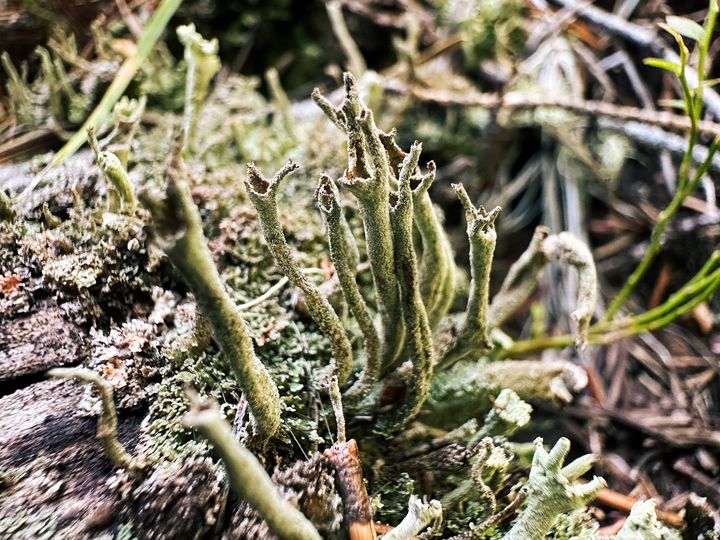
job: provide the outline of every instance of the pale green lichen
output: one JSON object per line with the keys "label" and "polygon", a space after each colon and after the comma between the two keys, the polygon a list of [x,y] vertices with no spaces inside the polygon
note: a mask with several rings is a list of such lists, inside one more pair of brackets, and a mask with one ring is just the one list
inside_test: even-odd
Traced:
{"label": "pale green lichen", "polygon": [[526,506],[508,533],[501,538],[505,540],[543,540],[551,530],[560,515],[580,508],[592,501],[606,484],[602,478],[596,477],[586,484],[576,484],[576,480],[587,471],[588,460],[583,460],[581,468],[573,466],[569,469],[563,469],[563,463],[570,449],[570,442],[566,439],[561,437],[549,453],[543,448],[542,439],[535,440],[536,449],[527,485],[528,493]]}
{"label": "pale green lichen", "polygon": [[504,388],[493,401],[492,407],[486,416],[482,427],[471,441],[480,439],[484,437],[492,437],[499,436],[510,437],[519,429],[527,425],[531,420],[532,407],[520,398],[516,392],[508,388]]}
{"label": "pale green lichen", "polygon": [[353,361],[351,345],[337,315],[327,299],[320,291],[301,271],[287,242],[278,217],[276,194],[282,179],[299,167],[290,161],[271,179],[266,179],[253,163],[248,165],[248,177],[246,181],[247,192],[257,211],[263,235],[275,262],[292,284],[300,289],[304,295],[308,311],[330,342],[340,384],[344,384],[349,378],[352,368]]}
{"label": "pale green lichen", "polygon": [[542,361],[529,360],[492,362],[491,361],[459,361],[450,369],[437,373],[433,379],[430,393],[422,414],[422,419],[433,425],[452,427],[490,409],[491,398],[497,395],[504,389],[511,389],[523,400],[528,401],[539,400],[563,403],[571,402],[573,394],[585,387],[587,383],[587,375],[583,369],[572,363],[564,360]]}
{"label": "pale green lichen", "polygon": [[522,303],[526,301],[536,288],[545,265],[552,262],[574,267],[578,270],[579,282],[576,308],[570,316],[576,324],[576,345],[581,348],[587,340],[587,331],[596,307],[597,299],[597,275],[593,257],[587,245],[570,233],[551,234],[548,228],[542,226],[537,228],[528,248],[511,267],[499,291],[494,297],[489,308],[489,318],[496,326],[500,326]]}
{"label": "pale green lichen", "polygon": [[405,518],[391,531],[382,536],[380,540],[411,540],[417,537],[417,535],[425,529],[430,526],[434,528],[439,526],[442,520],[442,506],[440,502],[436,500],[432,500],[428,502],[424,501],[415,495],[411,495],[408,504],[408,512]]}
{"label": "pale green lichen", "polygon": [[457,271],[454,260],[454,256],[450,242],[443,228],[438,212],[433,206],[428,190],[435,178],[436,168],[434,161],[430,161],[427,165],[427,172],[413,181],[417,183],[413,190],[413,205],[415,225],[421,237],[422,253],[420,261],[420,287],[423,300],[428,316],[431,328],[435,329],[439,323],[449,310],[455,297],[457,281]]}
{"label": "pale green lichen", "polygon": [[137,199],[135,193],[134,187],[122,162],[116,155],[111,152],[101,150],[93,128],[88,128],[88,139],[96,157],[97,164],[111,183],[112,190],[109,190],[109,210],[112,212],[124,211],[129,214],[133,214],[137,205]]}
{"label": "pale green lichen", "polygon": [[191,394],[191,410],[184,418],[185,424],[201,431],[221,456],[227,468],[231,487],[242,497],[262,516],[272,532],[282,539],[293,540],[320,540],[320,536],[313,524],[294,506],[282,498],[273,482],[253,453],[236,441],[231,432],[231,427],[220,415],[215,406]]}
{"label": "pale green lichen", "polygon": [[646,501],[641,501],[634,504],[632,508],[629,516],[622,528],[614,538],[618,540],[678,540],[681,538],[678,533],[664,526],[657,518],[655,511],[655,501],[651,499]]}
{"label": "pale green lichen", "polygon": [[194,151],[197,138],[197,130],[204,102],[207,96],[209,86],[213,76],[218,72],[221,66],[220,60],[217,54],[219,46],[217,39],[205,40],[196,30],[194,24],[177,27],[177,34],[180,41],[184,46],[184,57],[187,67],[184,110],[184,152]]}
{"label": "pale green lichen", "polygon": [[200,216],[191,196],[188,183],[188,174],[177,150],[166,171],[167,185],[165,195],[161,200],[146,194],[144,202],[151,212],[157,239],[194,294],[199,307],[212,326],[214,336],[235,373],[238,384],[245,394],[254,422],[254,434],[261,445],[267,442],[276,432],[280,425],[280,399],[277,387],[265,367],[257,358],[244,321],[223,284],[204,237]]}
{"label": "pale green lichen", "polygon": [[127,451],[118,438],[118,420],[114,402],[112,386],[107,381],[91,370],[83,368],[56,368],[48,371],[48,376],[62,378],[70,378],[94,385],[101,397],[102,411],[98,421],[97,436],[102,442],[106,454],[115,467],[119,467],[132,472],[140,471],[146,466],[143,461],[135,458]]}
{"label": "pale green lichen", "polygon": [[145,110],[147,99],[145,95],[137,99],[130,99],[125,96],[122,97],[113,108],[112,114],[113,122],[113,128],[111,132],[105,139],[108,145],[108,149],[118,157],[122,165],[127,168],[131,157],[132,144],[139,128],[140,122]]}

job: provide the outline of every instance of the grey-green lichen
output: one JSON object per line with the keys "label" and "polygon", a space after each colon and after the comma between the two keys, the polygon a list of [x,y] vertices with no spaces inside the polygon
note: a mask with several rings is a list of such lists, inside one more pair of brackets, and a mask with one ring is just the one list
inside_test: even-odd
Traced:
{"label": "grey-green lichen", "polygon": [[283,178],[299,167],[295,163],[289,162],[271,179],[266,179],[253,163],[248,166],[247,192],[257,210],[264,238],[276,263],[293,285],[303,292],[308,310],[315,321],[328,338],[331,345],[340,383],[344,384],[350,376],[353,362],[351,345],[336,313],[325,296],[320,291],[301,271],[287,242],[278,217],[276,193]]}
{"label": "grey-green lichen", "polygon": [[219,414],[216,407],[191,394],[191,409],[184,419],[186,425],[196,428],[211,442],[227,467],[232,488],[257,510],[268,525],[271,531],[283,539],[292,540],[320,540],[320,536],[313,524],[295,507],[283,498],[255,455],[236,441],[231,432],[231,427]]}
{"label": "grey-green lichen", "polygon": [[420,286],[422,298],[428,315],[430,326],[434,330],[442,319],[448,312],[455,298],[457,283],[457,271],[454,260],[454,254],[448,237],[443,228],[438,212],[434,207],[428,191],[435,178],[437,168],[433,160],[427,163],[427,172],[413,179],[413,183],[417,184],[413,189],[413,201],[414,221],[421,238],[422,250],[420,261]]}
{"label": "grey-green lichen", "polygon": [[[561,437],[548,454],[542,444],[542,439],[537,439],[535,453],[528,481],[527,505],[503,540],[543,540],[552,529],[559,515],[581,508],[594,499],[599,491],[606,485],[602,478],[596,477],[586,484],[576,484],[576,480],[588,470],[584,467],[563,468],[563,463],[570,449],[570,442],[566,439]],[[583,465],[587,465],[587,461],[583,461]]]}
{"label": "grey-green lichen", "polygon": [[493,401],[491,409],[487,414],[484,422],[481,428],[471,441],[485,437],[503,436],[509,438],[519,429],[525,426],[530,422],[532,410],[531,406],[520,398],[516,392],[508,388],[504,388]]}
{"label": "grey-green lichen", "polygon": [[243,318],[227,292],[218,272],[204,236],[200,217],[189,190],[188,175],[181,157],[177,151],[166,172],[168,182],[164,198],[160,199],[146,196],[145,202],[152,214],[157,239],[194,294],[200,308],[211,324],[215,338],[229,361],[235,373],[238,385],[242,388],[249,405],[254,421],[254,434],[261,445],[274,435],[280,425],[280,397],[276,386],[265,367],[257,358]]}
{"label": "grey-green lichen", "polygon": [[479,352],[490,348],[489,336],[488,311],[490,274],[497,236],[495,229],[495,221],[500,211],[499,206],[487,213],[483,207],[476,208],[473,204],[462,185],[454,184],[453,186],[465,210],[467,225],[467,234],[470,241],[470,265],[472,281],[464,321],[451,345],[439,361],[443,367],[448,367],[469,354]]}
{"label": "grey-green lichen", "polygon": [[142,470],[146,466],[143,461],[135,458],[127,451],[118,438],[118,422],[113,395],[113,390],[109,383],[92,370],[81,368],[54,368],[48,372],[48,376],[66,378],[71,378],[94,385],[101,397],[102,411],[99,418],[97,436],[102,442],[105,452],[114,466],[126,469],[132,472]]}
{"label": "grey-green lichen", "polygon": [[325,221],[327,233],[330,255],[346,301],[362,332],[365,355],[364,369],[357,383],[348,391],[348,395],[362,397],[371,392],[380,372],[382,359],[380,338],[371,313],[363,297],[357,282],[357,267],[359,255],[341,205],[339,193],[335,184],[329,176],[322,175],[317,192],[317,201]]}
{"label": "grey-green lichen", "polygon": [[[132,272],[148,281],[140,287],[108,287],[119,293],[138,290],[149,297],[149,275],[162,274],[166,290],[153,291],[153,325],[166,363],[160,367],[156,401],[151,402],[151,440],[142,442],[166,459],[176,450],[207,452],[177,420],[186,410],[183,387],[190,382],[221,401],[221,414],[242,428],[242,415],[236,416],[243,389],[254,419],[265,414],[244,386],[245,377],[231,375],[254,352],[254,363],[269,393],[275,429],[270,448],[286,458],[328,441],[318,434],[326,413],[317,411],[326,397],[318,382],[317,369],[331,363],[327,337],[335,347],[332,355],[344,380],[357,375],[357,385],[345,389],[345,400],[358,388],[375,400],[362,422],[370,420],[388,432],[396,432],[422,410],[422,418],[456,429],[466,414],[475,417],[490,409],[483,426],[466,430],[451,442],[476,457],[448,483],[456,487],[466,482],[483,495],[464,507],[474,520],[502,531],[499,485],[505,482],[506,471],[517,464],[502,441],[481,444],[485,435],[501,439],[528,421],[530,407],[504,387],[513,387],[524,399],[568,399],[582,384],[582,371],[568,363],[487,363],[483,357],[489,329],[511,315],[511,310],[496,319],[483,315],[487,304],[488,243],[493,225],[478,228],[486,237],[475,240],[471,264],[475,279],[465,319],[474,329],[463,331],[473,347],[448,372],[435,365],[432,332],[445,317],[455,296],[457,275],[450,242],[428,192],[436,170],[433,162],[419,166],[419,144],[405,154],[394,141],[394,134],[380,131],[370,110],[360,100],[354,79],[345,77],[345,99],[339,110],[318,96],[318,102],[334,124],[348,134],[348,165],[344,175],[329,155],[338,147],[316,127],[307,145],[298,135],[302,128],[273,74],[269,75],[275,103],[267,103],[254,92],[252,82],[235,76],[208,99],[208,83],[217,69],[211,44],[187,29],[186,51],[200,43],[210,67],[204,68],[190,57],[185,119],[188,142],[200,120],[218,128],[204,154],[187,152],[199,159],[189,164],[200,180],[169,178],[166,199],[150,206],[167,212],[169,199],[181,199],[180,212],[156,213],[154,227],[158,238],[189,285],[201,313],[195,315],[193,303],[171,289],[174,276],[156,255],[147,268],[132,260]],[[339,332],[322,334],[302,309],[285,300],[293,292],[277,272],[288,273],[279,260],[274,267],[258,239],[255,217],[228,161],[264,159],[263,168],[278,167],[278,157],[287,151],[316,163],[289,192],[306,204],[308,190],[298,186],[317,176],[319,164],[328,165],[338,183],[325,176],[318,194],[327,229],[332,267],[313,271],[331,284],[335,273],[363,339],[361,359],[354,364],[350,345],[356,331],[334,300],[327,313],[337,309]],[[52,206],[44,213],[45,233],[57,251],[43,271],[49,285],[72,295],[86,295],[110,274],[105,252],[90,250],[68,231],[68,221],[81,230],[76,210]],[[285,232],[284,245],[296,247],[295,266],[321,266],[323,244],[315,222],[296,209],[285,213],[278,208],[276,229]],[[117,154],[134,179],[165,188],[159,158],[167,148],[162,136],[167,128],[164,118],[158,127],[135,135],[140,139],[130,160]],[[84,220],[93,234],[104,235],[114,226],[118,244],[125,233],[132,248],[118,250],[117,259],[145,250],[144,236],[132,232],[143,227],[144,211],[137,212],[140,225],[126,216]],[[544,260],[568,261],[582,270],[590,268],[585,252],[562,256],[568,242],[559,241],[543,253]],[[357,201],[343,201],[353,214],[357,202],[361,221],[346,222],[337,187],[355,194]],[[588,321],[595,303],[589,287],[582,287],[584,304],[578,308],[577,322]],[[136,131],[138,116],[128,102],[127,115],[115,118],[117,124]],[[245,332],[231,355],[230,338],[217,330],[224,325]],[[172,231],[168,224],[182,215],[192,222]],[[383,403],[399,379],[402,389],[391,404]],[[394,485],[393,494],[405,507],[408,491]],[[214,350],[206,318],[224,355]],[[349,413],[347,430],[358,430],[357,419]],[[366,242],[358,236],[360,251],[351,237],[363,228]],[[280,118],[284,133],[266,120]],[[369,454],[378,438],[367,436]],[[210,279],[186,278],[207,271]],[[447,411],[437,404],[449,397]],[[284,400],[277,406],[278,391],[279,386]],[[109,141],[126,145],[120,136]],[[148,304],[138,307],[141,319]],[[531,367],[522,377],[514,373]],[[178,159],[170,166],[183,169]],[[237,305],[247,306],[239,316]],[[508,506],[520,499],[509,497]]]}
{"label": "grey-green lichen", "polygon": [[404,342],[405,329],[401,322],[400,292],[396,274],[392,227],[390,220],[390,194],[393,178],[387,153],[384,148],[371,111],[363,106],[359,96],[355,79],[347,72],[344,76],[345,96],[341,105],[337,110],[316,91],[313,95],[320,107],[336,125],[346,132],[348,144],[348,165],[341,183],[357,198],[363,222],[368,259],[371,266],[378,307],[382,322],[383,365],[391,365],[399,355]]}

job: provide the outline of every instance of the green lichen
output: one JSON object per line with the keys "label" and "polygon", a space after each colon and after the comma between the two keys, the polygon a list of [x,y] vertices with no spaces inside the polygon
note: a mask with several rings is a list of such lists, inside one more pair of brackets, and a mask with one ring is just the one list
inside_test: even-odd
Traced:
{"label": "green lichen", "polygon": [[169,166],[167,171],[168,183],[165,199],[146,198],[146,205],[150,207],[156,233],[165,251],[192,291],[201,310],[210,323],[214,336],[235,373],[238,385],[242,388],[249,405],[254,423],[254,435],[260,445],[264,445],[276,432],[280,424],[280,400],[277,388],[263,364],[256,358],[252,342],[243,319],[227,292],[214,263],[202,230],[201,218],[190,194],[187,175],[180,157],[176,155],[176,161]]}

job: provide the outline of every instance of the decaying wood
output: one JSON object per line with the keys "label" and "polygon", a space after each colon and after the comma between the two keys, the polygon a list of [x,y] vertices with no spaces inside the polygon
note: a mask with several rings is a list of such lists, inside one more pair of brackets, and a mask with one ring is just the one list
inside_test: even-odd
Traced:
{"label": "decaying wood", "polygon": [[53,305],[47,305],[30,315],[0,322],[0,382],[7,381],[23,376],[41,373],[51,368],[79,363],[86,358],[86,333],[81,328],[67,320],[61,308]]}
{"label": "decaying wood", "polygon": [[[112,467],[95,435],[97,419],[78,407],[85,391],[82,386],[73,382],[52,380],[34,384],[0,399],[0,470],[2,474],[2,486],[0,490],[0,538],[79,538],[92,537],[112,524],[115,499],[107,484],[113,474]],[[128,436],[137,431],[136,423],[127,422],[121,429],[120,437],[131,449],[134,445]]]}

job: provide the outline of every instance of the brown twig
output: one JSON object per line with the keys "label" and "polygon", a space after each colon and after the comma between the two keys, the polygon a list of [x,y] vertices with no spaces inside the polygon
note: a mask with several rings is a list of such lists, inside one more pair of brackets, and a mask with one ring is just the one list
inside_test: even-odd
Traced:
{"label": "brown twig", "polygon": [[[596,499],[597,502],[615,509],[628,513],[630,512],[634,504],[638,502],[638,499],[623,494],[609,488],[604,488],[599,493]],[[675,527],[684,527],[684,518],[676,513],[656,510],[657,518],[666,523]]]}
{"label": "brown twig", "polygon": [[[514,92],[502,94],[467,91],[458,92],[413,86],[407,89],[418,99],[445,105],[475,106],[484,108],[512,112],[518,110],[542,108],[559,108],[583,115],[605,117],[640,122],[670,130],[685,131],[690,129],[690,121],[686,116],[660,111],[654,111],[627,106],[618,105],[601,101],[560,98],[553,98],[530,96]],[[702,121],[697,125],[700,133],[711,136],[720,136],[720,122]]]}
{"label": "brown twig", "polygon": [[338,442],[324,452],[324,457],[335,467],[336,475],[336,485],[345,509],[345,523],[349,540],[377,540],[377,535],[372,518],[372,510],[369,497],[364,483],[360,459],[356,441],[352,439],[346,442]]}

